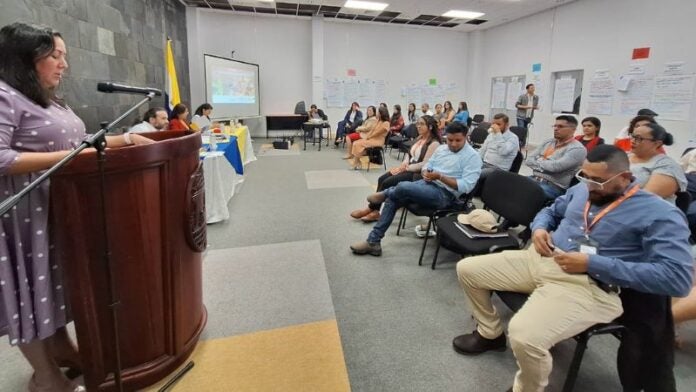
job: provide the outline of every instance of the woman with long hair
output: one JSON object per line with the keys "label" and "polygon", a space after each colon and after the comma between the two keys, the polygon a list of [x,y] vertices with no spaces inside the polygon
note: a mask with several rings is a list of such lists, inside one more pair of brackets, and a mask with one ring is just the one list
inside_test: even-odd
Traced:
{"label": "woman with long hair", "polygon": [[[420,172],[424,165],[440,145],[442,141],[440,137],[437,123],[432,116],[426,115],[417,120],[416,124],[418,131],[418,136],[408,155],[405,156],[403,162],[398,166],[390,169],[378,179],[377,193],[404,181],[414,181],[420,179]],[[364,222],[373,222],[379,220],[381,204],[374,204],[370,203],[368,207],[351,212],[350,216],[356,219],[360,219]]]}
{"label": "woman with long hair", "polygon": [[[66,324],[70,321],[62,279],[62,262],[54,253],[51,246],[51,233],[61,229],[60,222],[52,222],[49,215],[50,188],[45,184],[34,189],[0,220],[0,336],[8,335],[10,346],[17,346],[34,371],[28,385],[29,392],[55,391],[60,392],[85,391],[83,387],[65,377],[59,367],[69,367],[79,371],[81,367],[80,357],[66,330]],[[19,23],[14,23],[0,28],[0,104],[0,194],[15,195],[46,170],[60,161],[86,136],[84,122],[55,94],[67,69],[67,47],[61,35],[50,28]],[[106,136],[107,147],[114,148],[134,144],[148,144],[154,142],[140,134]]]}
{"label": "woman with long hair", "polygon": [[389,130],[389,114],[387,109],[383,107],[378,109],[377,121],[373,127],[369,132],[360,132],[360,139],[352,143],[350,153],[353,159],[351,165],[352,169],[356,170],[361,167],[360,157],[364,156],[366,148],[383,146],[385,143],[385,138]]}
{"label": "woman with long hair", "polygon": [[364,134],[371,132],[374,127],[378,122],[376,115],[376,108],[373,106],[368,106],[366,110],[366,118],[362,124],[355,129],[355,132],[350,133],[345,136],[346,137],[347,155],[341,159],[349,159],[353,158],[352,151],[352,143],[364,137]]}
{"label": "woman with long hair", "polygon": [[203,103],[195,110],[194,115],[191,122],[191,128],[195,128],[196,131],[201,131],[207,128],[210,128],[213,124],[210,118],[210,114],[212,113],[213,107],[210,103]]}
{"label": "woman with long hair", "polygon": [[440,128],[441,130],[445,128],[445,126],[450,124],[454,119],[455,114],[456,114],[452,106],[452,105],[451,101],[445,101],[444,104],[444,115],[440,122]]}
{"label": "woman with long hair", "polygon": [[576,139],[584,145],[588,153],[594,149],[598,145],[604,144],[604,139],[598,136],[601,128],[601,121],[596,117],[585,117],[581,122],[583,130],[583,134],[576,136]]}
{"label": "woman with long hair", "polygon": [[394,135],[400,133],[404,126],[404,120],[401,114],[401,107],[399,104],[395,104],[393,108],[394,109],[390,120],[390,126],[389,130],[390,134]]}
{"label": "woman with long hair", "polygon": [[178,131],[185,131],[190,130],[188,122],[189,109],[185,104],[179,103],[173,107],[169,117],[169,130]]}
{"label": "woman with long hair", "polygon": [[457,112],[454,117],[454,121],[460,122],[461,123],[465,125],[468,125],[469,114],[468,107],[467,103],[465,101],[461,101],[459,104]]}

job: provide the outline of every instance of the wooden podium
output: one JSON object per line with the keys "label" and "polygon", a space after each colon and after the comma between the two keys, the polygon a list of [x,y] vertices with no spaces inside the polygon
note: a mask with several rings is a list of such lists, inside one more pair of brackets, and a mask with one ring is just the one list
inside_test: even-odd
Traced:
{"label": "wooden podium", "polygon": [[[199,157],[201,139],[199,134],[169,131],[145,134],[159,143],[106,150],[106,222],[111,254],[112,271],[116,285],[122,376],[124,390],[133,391],[155,383],[164,378],[185,361],[197,344],[199,336],[206,323],[207,315],[202,299],[202,254],[206,241],[205,209],[203,175]],[[85,382],[89,391],[110,391],[115,389],[113,375],[115,356],[107,268],[103,255],[103,233],[99,175],[95,153],[79,156],[51,178],[51,198],[52,218],[59,229],[51,233],[55,243],[55,255],[61,260],[84,369]]]}

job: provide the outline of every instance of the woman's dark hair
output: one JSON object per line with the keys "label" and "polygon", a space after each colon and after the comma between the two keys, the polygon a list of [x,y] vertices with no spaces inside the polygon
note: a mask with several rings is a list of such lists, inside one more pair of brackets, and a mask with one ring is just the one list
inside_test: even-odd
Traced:
{"label": "woman's dark hair", "polygon": [[451,101],[447,100],[446,102],[445,100],[443,107],[446,112],[447,108],[448,107],[449,107],[451,111],[453,109]]}
{"label": "woman's dark hair", "polygon": [[439,125],[433,116],[427,115],[420,117],[425,123],[428,129],[432,140],[436,140],[441,143],[442,142],[439,130]]}
{"label": "woman's dark hair", "polygon": [[379,121],[389,121],[390,119],[388,108],[383,106],[380,106],[378,110],[378,117]]}
{"label": "woman's dark hair", "polygon": [[457,113],[458,113],[462,111],[468,111],[468,106],[466,102],[464,101],[460,101],[459,106]]}
{"label": "woman's dark hair", "polygon": [[391,123],[394,124],[398,121],[399,117],[401,117],[401,107],[399,104],[395,104],[394,106],[394,110],[391,117]]}
{"label": "woman's dark hair", "polygon": [[211,104],[207,103],[203,103],[197,108],[194,114],[199,116],[203,116],[203,111],[206,110],[212,110],[213,108],[213,106]]}
{"label": "woman's dark hair", "polygon": [[[410,103],[409,102],[408,107],[407,113],[414,113],[417,109],[415,103]],[[411,107],[413,107],[413,111],[411,111]]]}
{"label": "woman's dark hair", "polygon": [[62,36],[50,28],[22,23],[14,23],[0,28],[0,68],[0,78],[9,85],[37,104],[45,108],[49,106],[51,101],[54,97],[54,91],[42,87],[36,69],[36,62],[50,55],[55,48],[54,38]]}
{"label": "woman's dark hair", "polygon": [[643,121],[647,121],[652,124],[656,124],[656,122],[653,116],[645,115],[639,115],[631,119],[631,120],[629,124],[628,133],[630,136],[632,134],[634,129],[635,129],[637,123]]}
{"label": "woman's dark hair", "polygon": [[653,122],[645,125],[644,126],[650,129],[651,136],[655,141],[659,141],[668,146],[672,145],[674,141],[672,134],[668,133],[665,128],[658,124]]}
{"label": "woman's dark hair", "polygon": [[594,125],[597,129],[596,134],[595,136],[599,136],[600,131],[601,127],[601,121],[596,117],[585,117],[581,122],[581,124],[584,124],[585,122],[589,122]]}
{"label": "woman's dark hair", "polygon": [[187,107],[187,106],[182,103],[178,103],[180,104],[175,105],[172,110],[169,117],[169,120],[177,119],[179,115],[180,115],[186,112],[188,108]]}
{"label": "woman's dark hair", "polygon": [[374,114],[372,115],[376,115],[377,111],[375,107],[371,105],[367,107],[366,112],[366,118],[369,118],[370,116],[370,111]]}

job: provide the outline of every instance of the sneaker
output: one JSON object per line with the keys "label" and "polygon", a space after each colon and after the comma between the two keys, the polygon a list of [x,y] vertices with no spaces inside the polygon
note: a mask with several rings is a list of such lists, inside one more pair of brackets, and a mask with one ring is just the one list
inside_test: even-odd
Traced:
{"label": "sneaker", "polygon": [[506,339],[505,334],[502,334],[498,337],[494,339],[489,339],[482,337],[476,330],[469,334],[457,336],[453,341],[453,347],[456,352],[463,355],[477,355],[489,351],[506,351]]}
{"label": "sneaker", "polygon": [[370,243],[366,241],[361,241],[350,246],[350,247],[354,254],[361,255],[369,254],[375,256],[381,256],[382,251],[380,243]]}
{"label": "sneaker", "polygon": [[[415,226],[414,230],[416,234],[419,238],[425,238],[426,236],[426,232],[425,230],[427,226],[420,225],[416,225],[418,226]],[[432,237],[436,235],[435,229],[431,228],[429,232],[427,234],[428,237]]]}

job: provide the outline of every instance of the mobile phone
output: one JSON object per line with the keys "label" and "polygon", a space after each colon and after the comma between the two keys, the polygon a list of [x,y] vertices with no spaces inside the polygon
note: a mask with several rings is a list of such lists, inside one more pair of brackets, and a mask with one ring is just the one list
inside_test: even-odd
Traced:
{"label": "mobile phone", "polygon": [[564,254],[565,252],[563,250],[552,245],[549,245],[550,249],[551,249],[552,253],[557,254]]}

